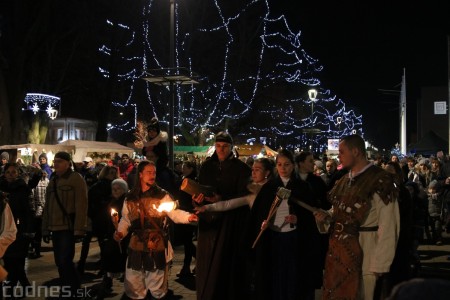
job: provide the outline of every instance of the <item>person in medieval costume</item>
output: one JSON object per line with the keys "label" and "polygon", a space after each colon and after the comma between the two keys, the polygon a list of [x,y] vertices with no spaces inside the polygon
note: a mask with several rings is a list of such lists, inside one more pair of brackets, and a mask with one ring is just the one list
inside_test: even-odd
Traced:
{"label": "person in medieval costume", "polygon": [[168,218],[177,223],[187,223],[197,221],[197,216],[181,210],[174,209],[175,202],[169,193],[159,187],[156,183],[156,165],[150,161],[142,161],[138,166],[136,181],[134,187],[127,196],[122,209],[122,215],[113,239],[120,242],[128,233],[132,233],[128,249],[128,256],[125,274],[125,294],[132,299],[145,299],[149,290],[152,297],[158,299],[164,298],[168,291],[168,263],[172,260],[173,250],[168,239]]}
{"label": "person in medieval costume", "polygon": [[341,178],[329,193],[329,198],[333,207],[327,212],[320,210],[314,213],[321,231],[325,233],[328,226],[330,235],[328,252],[326,257],[322,299],[373,299],[377,279],[384,274],[389,272],[395,253],[400,227],[398,199],[398,190],[391,175],[382,169],[372,164],[367,160],[364,140],[359,135],[351,135],[343,138],[339,145],[339,159],[344,167],[349,170],[348,175]]}
{"label": "person in medieval costume", "polygon": [[[250,211],[248,206],[244,206],[225,212],[205,212],[199,216],[199,221],[196,260],[196,286],[197,300],[206,300],[239,299],[243,297],[246,289],[244,268],[246,260],[245,252],[241,247],[246,241],[244,232],[250,217]],[[233,153],[233,139],[229,133],[223,131],[216,134],[215,139],[215,153],[201,165],[198,179],[198,183],[214,188],[216,193],[211,197],[207,197],[203,194],[195,195],[193,199],[199,205],[223,201],[248,195],[247,185],[250,179],[251,171],[250,167],[239,159]]]}

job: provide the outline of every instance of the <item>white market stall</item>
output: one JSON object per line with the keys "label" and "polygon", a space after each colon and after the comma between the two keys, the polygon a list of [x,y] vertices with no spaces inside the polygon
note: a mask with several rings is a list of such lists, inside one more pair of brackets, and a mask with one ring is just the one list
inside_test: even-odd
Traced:
{"label": "white market stall", "polygon": [[17,158],[21,158],[26,165],[38,161],[38,158],[41,153],[46,153],[48,159],[48,163],[51,165],[53,160],[54,154],[60,151],[64,151],[70,153],[74,162],[82,162],[87,155],[93,158],[104,158],[109,157],[113,159],[116,153],[120,156],[123,154],[127,154],[132,158],[134,151],[134,149],[112,142],[84,141],[86,140],[68,140],[55,145],[45,144],[30,144],[4,145],[0,146],[0,152],[8,152],[10,156],[10,162],[15,162]]}
{"label": "white market stall", "polygon": [[74,151],[72,154],[72,158],[74,162],[82,162],[85,156],[89,156],[95,159],[100,158],[107,157],[113,159],[116,153],[120,156],[123,154],[127,154],[129,157],[133,157],[134,149],[112,142],[87,141],[83,140],[67,140],[57,145],[74,146]]}

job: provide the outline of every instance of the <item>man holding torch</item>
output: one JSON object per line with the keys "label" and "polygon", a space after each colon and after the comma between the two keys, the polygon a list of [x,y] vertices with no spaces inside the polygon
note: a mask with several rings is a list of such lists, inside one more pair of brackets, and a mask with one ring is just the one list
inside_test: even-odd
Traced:
{"label": "man holding torch", "polygon": [[150,161],[142,161],[138,166],[136,180],[133,188],[127,196],[122,211],[122,216],[114,236],[115,241],[119,241],[130,233],[131,237],[128,249],[128,257],[125,274],[125,294],[132,299],[145,299],[149,290],[152,297],[158,299],[164,298],[168,291],[168,264],[173,256],[173,250],[168,239],[169,218],[176,223],[197,222],[197,215],[176,209],[176,203],[168,192],[160,188],[156,183],[156,165]]}

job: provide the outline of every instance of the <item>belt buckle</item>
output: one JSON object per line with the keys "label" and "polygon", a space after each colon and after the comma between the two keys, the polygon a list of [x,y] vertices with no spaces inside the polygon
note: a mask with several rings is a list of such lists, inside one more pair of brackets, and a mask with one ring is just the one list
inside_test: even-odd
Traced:
{"label": "belt buckle", "polygon": [[334,227],[334,231],[338,233],[341,233],[344,229],[344,225],[342,223],[338,222],[336,222]]}

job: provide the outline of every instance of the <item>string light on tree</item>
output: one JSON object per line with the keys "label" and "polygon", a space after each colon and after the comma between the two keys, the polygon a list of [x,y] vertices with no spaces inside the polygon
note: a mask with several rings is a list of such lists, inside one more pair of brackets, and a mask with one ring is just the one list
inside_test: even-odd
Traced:
{"label": "string light on tree", "polygon": [[[199,80],[202,84],[189,86],[185,88],[178,86],[176,91],[174,123],[176,133],[200,137],[205,127],[213,132],[235,126],[240,135],[249,138],[256,137],[270,144],[277,140],[285,146],[304,148],[309,142],[302,129],[315,127],[321,130],[321,135],[314,135],[314,144],[321,148],[326,147],[327,137],[340,137],[350,133],[354,129],[362,133],[362,117],[347,109],[343,100],[321,85],[319,77],[323,68],[319,61],[308,54],[301,43],[301,31],[293,32],[284,16],[272,12],[268,1],[250,1],[234,2],[232,7],[225,1],[209,0],[207,11],[198,9],[198,5],[206,5],[204,0],[201,4],[190,1],[175,1],[175,67],[186,67],[191,73],[194,69],[203,76]],[[141,11],[140,23],[129,19],[130,25],[124,20],[113,22],[107,19],[106,27],[118,37],[113,44],[108,43],[99,47],[99,53],[106,58],[97,68],[106,80],[113,80],[124,89],[112,104],[115,111],[133,104],[135,112],[112,120],[108,131],[118,130],[134,132],[138,119],[147,120],[156,115],[163,125],[169,122],[168,87],[159,88],[139,80],[143,75],[144,70],[164,68],[163,62],[167,61],[163,40],[167,39],[166,35],[157,36],[160,32],[161,10],[153,1],[147,0]],[[314,117],[308,113],[311,100],[305,97],[307,89],[315,88],[321,100],[314,104]],[[247,119],[257,116],[248,126],[239,126],[240,122]],[[114,70],[106,67],[111,60],[117,61]],[[281,87],[288,92],[280,94],[277,89]],[[242,20],[246,20],[246,27],[242,27]],[[342,118],[341,123],[337,123],[337,116]],[[248,18],[257,15],[261,18]]]}

